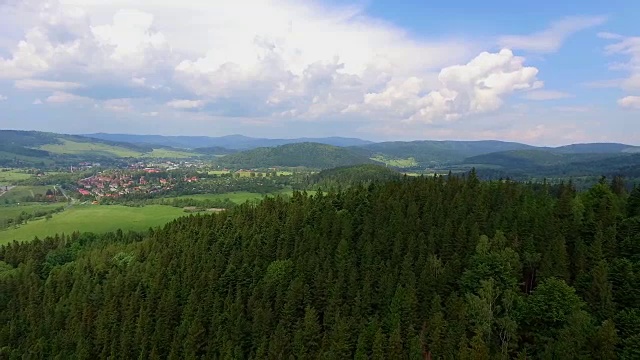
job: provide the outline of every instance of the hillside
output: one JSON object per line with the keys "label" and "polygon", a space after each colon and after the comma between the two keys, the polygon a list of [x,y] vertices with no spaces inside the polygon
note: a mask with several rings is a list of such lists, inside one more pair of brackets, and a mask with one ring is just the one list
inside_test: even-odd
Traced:
{"label": "hillside", "polygon": [[414,158],[416,162],[422,166],[437,163],[449,163],[458,162],[468,157],[500,151],[528,149],[535,147],[518,143],[495,141],[413,141],[411,142],[385,142],[366,145],[358,147],[364,151],[367,151],[371,158],[379,154],[387,156],[394,159],[403,159]]}
{"label": "hillside", "polygon": [[586,153],[584,154],[593,153],[640,153],[640,147],[636,146],[632,146],[624,144],[614,143],[592,143],[588,144],[575,144],[557,147],[558,148],[553,148],[553,151],[563,153]]}
{"label": "hillside", "polygon": [[470,157],[464,160],[464,163],[473,164],[478,164],[493,165],[511,169],[521,169],[548,166],[554,166],[572,163],[587,162],[596,161],[608,158],[619,156],[611,153],[580,153],[559,152],[552,150],[536,150],[521,150],[498,152]]}
{"label": "hillside", "polygon": [[366,157],[359,155],[348,149],[317,143],[296,143],[267,148],[259,148],[225,156],[216,160],[216,163],[222,166],[233,168],[255,168],[278,167],[304,167],[322,169],[344,166],[368,163],[375,163]]}
{"label": "hillside", "polygon": [[236,153],[238,152],[238,150],[230,149],[218,146],[214,146],[212,147],[207,147],[192,149],[193,152],[205,155],[226,155]]}
{"label": "hillside", "polygon": [[324,170],[310,176],[307,182],[308,186],[317,186],[325,188],[332,187],[338,187],[356,184],[368,183],[378,181],[386,181],[400,178],[401,174],[394,170],[381,165],[369,164],[364,164],[360,165],[348,166],[333,168]]}
{"label": "hillside", "polygon": [[144,157],[157,158],[181,158],[197,156],[197,154],[166,147],[125,143],[90,138],[79,136],[30,131],[0,130],[0,165],[33,164],[45,163],[60,160],[65,160],[77,159],[81,161],[96,160],[103,158],[140,158]]}
{"label": "hillside", "polygon": [[471,175],[468,179],[435,177],[377,183],[309,197],[295,192],[291,198],[269,198],[258,204],[239,205],[225,214],[184,217],[146,233],[77,234],[0,247],[0,359],[96,359],[619,359],[638,359],[640,319],[640,233],[640,188],[628,198],[606,182],[579,194],[565,185],[551,188],[508,182],[481,183]]}
{"label": "hillside", "polygon": [[172,136],[150,135],[114,134],[97,133],[83,135],[88,137],[119,142],[125,142],[137,144],[151,144],[190,149],[203,148],[213,148],[217,147],[235,150],[245,150],[263,147],[270,147],[296,143],[311,142],[343,147],[350,146],[359,146],[369,144],[372,142],[355,138],[337,137],[312,138],[276,139],[256,138],[239,135],[231,135],[218,137],[196,136]]}

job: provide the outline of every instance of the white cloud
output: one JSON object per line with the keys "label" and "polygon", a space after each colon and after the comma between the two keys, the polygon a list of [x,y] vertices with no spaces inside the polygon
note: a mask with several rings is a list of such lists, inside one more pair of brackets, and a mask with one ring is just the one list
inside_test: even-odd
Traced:
{"label": "white cloud", "polygon": [[79,88],[84,85],[78,83],[72,82],[52,81],[33,79],[23,79],[21,80],[16,80],[14,83],[14,87],[18,89],[25,90],[71,90]]}
{"label": "white cloud", "polygon": [[55,104],[67,103],[78,102],[90,102],[91,100],[89,98],[72,94],[70,93],[59,91],[55,91],[54,93],[45,99],[45,102]]}
{"label": "white cloud", "polygon": [[155,112],[145,112],[141,114],[144,116],[151,117],[155,117],[159,115],[159,113],[154,111]]}
{"label": "white cloud", "polygon": [[[524,59],[507,49],[494,53],[483,52],[479,41],[464,41],[456,38],[418,39],[401,28],[366,15],[363,8],[286,0],[261,1],[247,0],[205,2],[197,0],[170,1],[166,0],[53,0],[46,3],[34,1],[21,36],[0,60],[0,77],[16,79],[16,86],[29,90],[47,89],[56,92],[44,101],[60,103],[89,99],[71,93],[82,84],[92,93],[115,97],[156,96],[160,89],[164,93],[151,101],[176,109],[255,121],[330,120],[435,123],[498,110],[513,92],[542,88],[542,82],[537,80],[538,68],[524,66]],[[538,48],[546,51],[558,47],[571,32],[602,22],[604,18],[567,18],[544,32],[533,35]],[[91,100],[100,108],[112,111],[132,111],[131,102]]]}
{"label": "white cloud", "polygon": [[133,71],[142,72],[153,70],[156,65],[168,59],[169,50],[162,34],[152,30],[153,15],[135,10],[118,10],[108,24],[91,25],[91,19],[83,8],[60,5],[55,2],[40,2],[36,12],[25,13],[39,20],[35,25],[25,30],[25,35],[11,51],[11,56],[4,58],[0,56],[0,78],[22,79],[44,73],[66,71],[77,73],[113,73],[120,74]]}
{"label": "white cloud", "polygon": [[572,16],[552,23],[548,29],[528,35],[510,35],[499,37],[498,43],[503,47],[541,53],[551,53],[557,51],[562,45],[565,40],[576,32],[602,24],[608,19],[603,16]]}
{"label": "white cloud", "polygon": [[[599,83],[606,85],[612,85],[609,87],[619,87],[624,90],[631,92],[640,90],[640,37],[627,37],[617,34],[605,33],[598,36],[604,39],[615,40],[615,42],[606,46],[605,51],[607,55],[621,55],[626,57],[626,62],[610,64],[610,69],[616,71],[623,71],[628,73],[627,77],[619,79],[607,80]],[[640,108],[640,96],[627,96],[616,101],[620,107],[636,109]]]}
{"label": "white cloud", "polygon": [[554,90],[534,90],[536,91],[527,92],[523,97],[524,99],[531,100],[539,101],[552,100],[568,98],[574,97],[573,95],[565,92]]}
{"label": "white cloud", "polygon": [[36,99],[31,103],[34,105],[39,105],[43,104],[42,100],[38,98]]}
{"label": "white cloud", "polygon": [[5,101],[9,98],[8,97],[1,94],[0,95],[0,103],[1,101]]}
{"label": "white cloud", "polygon": [[177,100],[168,101],[166,105],[175,109],[195,109],[200,108],[204,106],[205,102],[201,100]]}
{"label": "white cloud", "polygon": [[625,108],[636,109],[640,109],[640,96],[627,96],[618,100],[618,105]]}
{"label": "white cloud", "polygon": [[440,89],[426,92],[420,79],[411,79],[387,88],[383,92],[366,94],[363,105],[350,106],[348,112],[363,112],[370,115],[400,117],[408,122],[423,123],[431,123],[456,120],[464,116],[495,111],[501,107],[505,98],[516,91],[540,88],[543,84],[535,78],[538,72],[536,68],[523,66],[524,59],[513,55],[512,51],[504,49],[497,53],[482,53],[465,65],[458,65],[447,67],[441,70],[438,78],[441,84]]}
{"label": "white cloud", "polygon": [[126,98],[122,98],[120,99],[113,99],[105,100],[102,105],[104,109],[114,112],[129,112],[133,110],[133,106],[130,99]]}

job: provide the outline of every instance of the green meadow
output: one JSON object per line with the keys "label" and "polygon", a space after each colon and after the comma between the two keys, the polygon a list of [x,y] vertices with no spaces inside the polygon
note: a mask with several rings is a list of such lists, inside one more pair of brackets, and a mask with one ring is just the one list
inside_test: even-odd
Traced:
{"label": "green meadow", "polygon": [[14,183],[18,181],[29,179],[32,175],[18,170],[9,170],[7,171],[0,171],[0,184],[10,184]]}
{"label": "green meadow", "polygon": [[0,231],[0,244],[7,243],[14,240],[23,241],[33,240],[36,236],[40,238],[64,233],[69,234],[75,231],[86,232],[103,233],[120,229],[124,231],[144,231],[151,227],[161,226],[179,217],[186,215],[182,209],[173,207],[156,205],[140,207],[130,207],[115,205],[108,206],[94,205],[83,205],[71,208],[61,213],[55,214],[50,220],[42,219],[29,222],[19,227]]}
{"label": "green meadow", "polygon": [[17,202],[23,201],[24,197],[34,196],[37,194],[45,195],[48,189],[53,189],[53,186],[16,186],[8,192],[0,197],[0,205],[6,201]]}

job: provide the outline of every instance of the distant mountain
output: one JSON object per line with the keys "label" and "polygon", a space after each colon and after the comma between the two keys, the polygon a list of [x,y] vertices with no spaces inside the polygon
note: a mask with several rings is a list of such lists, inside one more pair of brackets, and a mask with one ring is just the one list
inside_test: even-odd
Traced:
{"label": "distant mountain", "polygon": [[376,163],[365,156],[362,156],[346,148],[338,147],[330,145],[317,143],[295,143],[272,147],[266,147],[249,150],[238,153],[225,156],[216,161],[219,165],[236,168],[292,167],[305,167],[322,169],[359,164]]}
{"label": "distant mountain", "polygon": [[222,147],[216,146],[212,147],[207,147],[192,149],[193,152],[205,155],[226,155],[236,153],[238,152],[238,150],[230,149]]}
{"label": "distant mountain", "polygon": [[640,147],[617,143],[590,143],[586,144],[575,144],[557,147],[552,150],[563,153],[574,153],[572,154],[585,153],[640,153]]}
{"label": "distant mountain", "polygon": [[75,135],[69,135],[32,131],[0,130],[0,166],[29,166],[27,165],[38,166],[50,163],[54,161],[87,161],[105,159],[128,158],[182,158],[199,156],[199,154],[185,152],[166,147],[127,143],[91,138]]}
{"label": "distant mountain", "polygon": [[516,168],[523,169],[535,167],[554,166],[572,163],[599,161],[608,158],[614,157],[618,155],[614,153],[586,153],[578,152],[572,153],[559,151],[553,149],[542,149],[520,150],[497,152],[470,157],[464,160],[464,163],[476,165],[491,165],[506,168]]}
{"label": "distant mountain", "polygon": [[493,141],[489,140],[485,141],[429,141],[395,142],[386,142],[370,144],[359,147],[363,156],[367,151],[370,157],[380,154],[399,159],[413,157],[418,164],[425,165],[431,163],[449,163],[461,161],[468,157],[473,156],[501,151],[514,150],[534,149],[535,147],[523,144],[511,142]]}
{"label": "distant mountain", "polygon": [[94,134],[86,134],[85,136],[104,140],[133,143],[136,144],[151,144],[168,146],[187,149],[205,148],[218,147],[235,150],[245,150],[263,147],[269,147],[295,143],[311,142],[343,147],[352,146],[360,146],[370,144],[373,142],[355,138],[335,137],[313,138],[277,139],[255,138],[239,135],[232,135],[217,137],[195,136],[171,136],[149,135],[113,134],[98,133]]}

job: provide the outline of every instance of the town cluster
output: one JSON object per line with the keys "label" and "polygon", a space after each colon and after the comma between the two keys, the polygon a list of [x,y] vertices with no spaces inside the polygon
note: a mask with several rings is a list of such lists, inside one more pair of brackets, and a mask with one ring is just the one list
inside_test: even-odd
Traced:
{"label": "town cluster", "polygon": [[79,194],[83,196],[93,196],[97,198],[106,197],[113,197],[115,198],[129,194],[142,193],[146,193],[151,194],[170,190],[174,188],[178,181],[197,182],[199,178],[195,177],[180,179],[171,176],[161,177],[148,175],[161,173],[161,170],[154,168],[145,168],[143,176],[138,172],[134,174],[126,171],[119,171],[107,173],[102,173],[79,180],[77,184]]}

